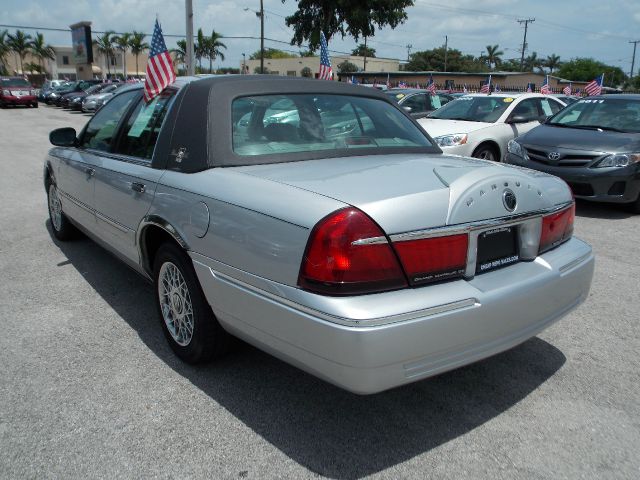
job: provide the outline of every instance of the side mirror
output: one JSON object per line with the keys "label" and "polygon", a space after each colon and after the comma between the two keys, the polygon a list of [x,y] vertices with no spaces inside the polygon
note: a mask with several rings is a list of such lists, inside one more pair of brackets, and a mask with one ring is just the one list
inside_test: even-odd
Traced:
{"label": "side mirror", "polygon": [[407,113],[411,113],[412,109],[412,107],[408,106],[404,106],[402,107]]}
{"label": "side mirror", "polygon": [[553,115],[544,115],[539,118],[539,122],[542,124],[546,123]]}
{"label": "side mirror", "polygon": [[68,127],[56,129],[50,132],[49,137],[50,143],[56,146],[67,147],[77,146],[77,138],[75,129]]}
{"label": "side mirror", "polygon": [[514,124],[521,123],[526,123],[532,121],[531,119],[523,115],[514,115],[509,118],[506,123],[510,123]]}

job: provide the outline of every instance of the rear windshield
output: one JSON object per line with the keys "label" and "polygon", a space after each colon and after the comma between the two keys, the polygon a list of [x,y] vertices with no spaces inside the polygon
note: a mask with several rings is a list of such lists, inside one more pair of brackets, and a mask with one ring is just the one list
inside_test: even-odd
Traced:
{"label": "rear windshield", "polygon": [[29,82],[22,78],[1,78],[0,82],[3,87],[31,87],[31,84]]}
{"label": "rear windshield", "polygon": [[568,106],[548,121],[548,124],[558,126],[585,129],[596,129],[638,133],[640,129],[640,100],[619,98],[586,98],[578,101]]}
{"label": "rear windshield", "polygon": [[496,122],[502,114],[513,101],[513,98],[509,97],[484,96],[480,97],[468,96],[462,96],[448,103],[433,113],[428,116],[431,118],[460,120],[492,123]]}
{"label": "rear windshield", "polygon": [[423,150],[432,146],[427,137],[402,113],[384,101],[371,98],[337,95],[292,94],[288,95],[269,95],[237,98],[232,102],[233,140],[233,150],[239,156],[253,156],[300,152],[313,152],[321,150],[366,149],[372,150],[393,147]]}

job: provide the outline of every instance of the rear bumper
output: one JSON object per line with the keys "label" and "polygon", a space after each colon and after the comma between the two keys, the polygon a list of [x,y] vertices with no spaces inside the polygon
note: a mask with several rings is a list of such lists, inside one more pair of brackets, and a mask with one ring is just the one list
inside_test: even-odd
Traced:
{"label": "rear bumper", "polygon": [[517,165],[545,172],[560,177],[568,183],[576,198],[593,201],[612,203],[630,203],[638,199],[640,192],[640,166],[636,164],[625,168],[606,168],[598,169],[582,167],[560,167],[547,165],[538,162],[525,160],[518,156],[508,153],[503,160],[507,163]]}
{"label": "rear bumper", "polygon": [[220,272],[221,264],[197,254],[192,254],[196,271],[208,301],[225,329],[264,350],[302,369],[354,393],[371,394],[429,377],[487,357],[510,348],[532,337],[584,301],[588,294],[594,269],[594,259],[591,248],[585,243],[575,238],[531,262],[524,262],[478,276],[469,281],[461,280],[419,288],[348,298],[323,297],[282,285],[275,285],[270,293]]}

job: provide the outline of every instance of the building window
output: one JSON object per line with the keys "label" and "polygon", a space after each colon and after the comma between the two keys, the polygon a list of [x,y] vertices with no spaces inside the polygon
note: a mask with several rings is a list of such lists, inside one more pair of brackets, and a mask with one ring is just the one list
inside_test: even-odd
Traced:
{"label": "building window", "polygon": [[69,56],[63,55],[62,57],[62,61],[63,65],[69,65]]}
{"label": "building window", "polygon": [[110,64],[111,66],[115,66],[116,64],[116,59],[115,57],[111,57],[110,60]]}
{"label": "building window", "polygon": [[287,76],[296,76],[297,74],[298,73],[294,70],[290,71],[287,71]]}
{"label": "building window", "polygon": [[267,73],[274,75],[280,75],[280,72],[278,71],[270,71]]}

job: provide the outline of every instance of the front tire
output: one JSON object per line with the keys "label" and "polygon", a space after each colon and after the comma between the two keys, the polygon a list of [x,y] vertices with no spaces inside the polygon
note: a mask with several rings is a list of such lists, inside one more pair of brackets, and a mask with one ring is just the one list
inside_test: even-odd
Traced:
{"label": "front tire", "polygon": [[491,161],[499,161],[499,155],[496,151],[495,148],[487,144],[481,145],[473,152],[472,157],[478,158]]}
{"label": "front tire", "polygon": [[184,251],[174,244],[166,243],[159,248],[154,261],[154,282],[156,293],[156,304],[163,331],[173,351],[184,361],[191,364],[204,362],[224,355],[228,350],[231,336],[221,327],[205,298],[193,268],[192,261]]}
{"label": "front tire", "polygon": [[68,219],[62,210],[59,195],[55,183],[50,182],[48,188],[47,196],[48,202],[49,217],[54,235],[58,240],[63,241],[70,240],[77,234],[77,230],[73,224]]}

